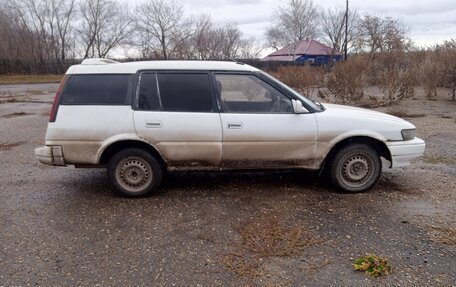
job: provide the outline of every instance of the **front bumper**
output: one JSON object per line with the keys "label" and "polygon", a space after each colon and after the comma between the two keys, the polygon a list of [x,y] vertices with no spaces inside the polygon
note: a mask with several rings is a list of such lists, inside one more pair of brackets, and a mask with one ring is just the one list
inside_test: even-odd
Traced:
{"label": "front bumper", "polygon": [[63,155],[62,147],[60,146],[41,146],[43,147],[36,148],[34,153],[39,162],[43,164],[59,166],[66,166],[65,161]]}
{"label": "front bumper", "polygon": [[401,141],[387,142],[386,144],[390,151],[392,158],[391,167],[399,167],[408,166],[414,160],[420,157],[424,154],[425,148],[425,142],[421,139],[416,137],[412,140],[406,141]]}

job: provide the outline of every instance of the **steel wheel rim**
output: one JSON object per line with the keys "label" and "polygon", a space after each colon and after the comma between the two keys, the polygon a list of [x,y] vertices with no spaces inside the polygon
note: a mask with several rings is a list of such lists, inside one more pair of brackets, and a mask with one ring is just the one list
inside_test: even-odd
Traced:
{"label": "steel wheel rim", "polygon": [[139,157],[129,157],[122,160],[118,165],[116,169],[116,178],[121,187],[130,192],[141,192],[148,187],[151,183],[153,179],[153,174],[152,169],[149,163],[143,159]]}
{"label": "steel wheel rim", "polygon": [[374,164],[372,159],[367,155],[357,153],[359,154],[353,154],[345,158],[341,165],[340,172],[340,177],[345,185],[351,188],[358,188],[362,187],[371,180],[374,175]]}

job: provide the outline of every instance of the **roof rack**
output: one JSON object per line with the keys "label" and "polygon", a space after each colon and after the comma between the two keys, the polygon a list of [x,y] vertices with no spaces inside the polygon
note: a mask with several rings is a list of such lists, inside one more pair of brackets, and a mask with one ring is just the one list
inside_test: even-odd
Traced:
{"label": "roof rack", "polygon": [[238,61],[232,58],[225,55],[223,55],[223,57],[237,64],[241,65],[245,65],[245,63]]}
{"label": "roof rack", "polygon": [[116,64],[120,62],[118,62],[110,59],[102,58],[93,58],[89,59],[84,59],[81,64],[82,65],[99,65]]}

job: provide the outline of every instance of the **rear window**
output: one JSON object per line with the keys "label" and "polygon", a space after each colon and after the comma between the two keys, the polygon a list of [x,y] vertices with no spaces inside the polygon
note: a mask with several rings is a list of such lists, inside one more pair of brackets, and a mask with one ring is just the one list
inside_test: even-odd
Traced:
{"label": "rear window", "polygon": [[90,75],[73,75],[68,78],[63,92],[61,104],[66,105],[129,105],[128,92],[130,79],[131,75],[121,74],[116,74],[104,75],[92,74]]}

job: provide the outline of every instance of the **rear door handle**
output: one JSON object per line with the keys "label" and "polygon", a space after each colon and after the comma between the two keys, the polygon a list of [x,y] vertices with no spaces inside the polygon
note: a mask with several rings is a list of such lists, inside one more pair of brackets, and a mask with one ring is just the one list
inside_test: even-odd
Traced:
{"label": "rear door handle", "polygon": [[147,122],[146,123],[146,128],[161,128],[162,126],[162,122],[160,121],[149,121]]}
{"label": "rear door handle", "polygon": [[242,129],[243,127],[243,123],[237,123],[239,122],[233,123],[235,122],[231,122],[229,123],[228,124],[228,128],[231,129]]}

